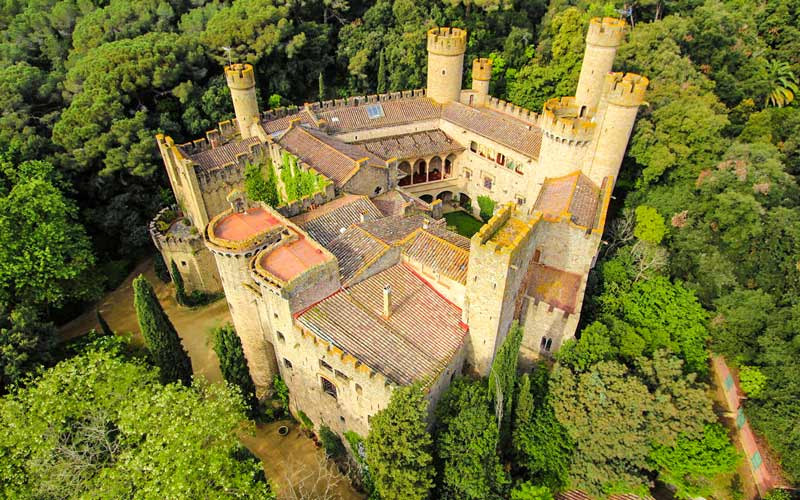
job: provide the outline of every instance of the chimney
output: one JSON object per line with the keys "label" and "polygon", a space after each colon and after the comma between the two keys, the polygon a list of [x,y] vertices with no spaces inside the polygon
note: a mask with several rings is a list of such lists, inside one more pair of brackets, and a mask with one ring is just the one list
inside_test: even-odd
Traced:
{"label": "chimney", "polygon": [[387,319],[390,317],[391,311],[391,286],[387,284],[384,286],[383,293],[383,317]]}
{"label": "chimney", "polygon": [[422,228],[426,230],[429,229],[429,221],[426,217],[423,221]]}
{"label": "chimney", "polygon": [[368,216],[367,212],[364,212],[360,213],[360,222],[363,223],[367,222],[368,218]]}

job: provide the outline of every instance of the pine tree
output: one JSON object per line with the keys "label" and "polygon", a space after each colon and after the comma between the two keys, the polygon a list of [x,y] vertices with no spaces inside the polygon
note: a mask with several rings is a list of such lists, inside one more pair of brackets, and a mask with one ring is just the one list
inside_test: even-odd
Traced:
{"label": "pine tree", "polygon": [[96,318],[99,325],[103,334],[108,336],[113,335],[113,331],[108,324],[98,309],[96,311]]}
{"label": "pine tree", "polygon": [[367,463],[378,493],[383,500],[423,500],[428,498],[433,482],[434,473],[432,453],[432,439],[426,428],[427,403],[418,384],[395,389],[388,406],[373,416],[370,432],[367,439]]}
{"label": "pine tree", "polygon": [[258,402],[255,393],[255,386],[251,377],[240,339],[232,325],[229,323],[214,330],[213,335],[214,341],[213,348],[218,357],[221,371],[226,382],[239,388],[252,413],[257,409]]}
{"label": "pine tree", "polygon": [[385,57],[384,52],[382,49],[379,56],[379,63],[377,79],[377,90],[378,94],[386,92],[386,76]]}
{"label": "pine tree", "polygon": [[184,283],[182,276],[175,262],[171,260],[171,268],[173,280],[175,287],[176,301],[181,305],[187,305],[187,300]]}
{"label": "pine tree", "polygon": [[134,297],[134,304],[139,325],[147,347],[155,363],[161,370],[162,380],[166,383],[179,381],[187,386],[191,384],[192,374],[191,361],[183,347],[177,332],[161,306],[151,285],[144,276],[140,275],[133,281]]}

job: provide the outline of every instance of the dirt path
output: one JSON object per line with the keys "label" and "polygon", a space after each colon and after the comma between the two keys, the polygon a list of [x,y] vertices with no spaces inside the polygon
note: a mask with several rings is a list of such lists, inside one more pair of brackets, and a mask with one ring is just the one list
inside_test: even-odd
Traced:
{"label": "dirt path", "polygon": [[[153,286],[160,302],[176,329],[191,359],[195,374],[203,376],[211,382],[221,381],[218,359],[211,346],[211,329],[230,321],[229,309],[224,299],[215,302],[207,306],[194,309],[180,306],[175,301],[173,288],[156,277],[151,259],[147,259],[139,264],[119,287],[104,297],[98,306],[103,316],[113,330],[120,333],[133,333],[133,343],[142,345],[143,341],[134,312],[132,283],[133,279],[143,273]],[[82,335],[94,328],[99,328],[94,311],[90,310],[59,329],[63,338],[67,339]]]}
{"label": "dirt path", "polygon": [[[279,499],[311,498],[323,500],[359,500],[364,498],[354,490],[347,479],[336,471],[331,471],[329,463],[325,461],[323,452],[316,447],[313,441],[300,433],[296,424],[289,422],[276,422],[259,426],[254,436],[242,436],[242,442],[262,460],[267,477],[277,486]],[[153,286],[159,301],[175,327],[191,359],[194,372],[215,383],[222,380],[217,357],[211,346],[211,329],[231,320],[229,310],[224,299],[204,307],[192,309],[180,306],[175,301],[173,288],[156,277],[151,258],[139,264],[119,287],[104,297],[97,306],[111,328],[118,333],[131,333],[133,342],[141,345],[143,341],[138,325],[133,305],[132,280],[140,274],[144,274]],[[99,329],[94,310],[90,310],[60,328],[61,337],[68,339],[83,335],[92,329]],[[284,437],[278,435],[277,428],[282,424],[290,427],[290,433]],[[306,496],[298,496],[298,489],[305,490]],[[287,489],[289,484],[294,484],[294,493]]]}

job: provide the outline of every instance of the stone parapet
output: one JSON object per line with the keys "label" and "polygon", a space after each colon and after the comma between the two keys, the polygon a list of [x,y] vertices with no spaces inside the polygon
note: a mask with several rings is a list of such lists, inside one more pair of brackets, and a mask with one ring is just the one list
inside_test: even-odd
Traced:
{"label": "stone parapet", "polygon": [[492,61],[487,58],[477,58],[473,60],[472,71],[472,76],[473,80],[487,81],[491,80],[492,70]]}
{"label": "stone parapet", "polygon": [[545,102],[542,115],[539,122],[545,136],[556,140],[573,142],[577,145],[582,145],[591,141],[596,127],[594,123],[588,119],[580,116],[580,111],[574,97],[552,98]]}
{"label": "stone parapet", "polygon": [[255,86],[255,77],[252,65],[235,63],[224,67],[224,71],[228,86],[233,89],[242,90],[247,90]]}
{"label": "stone parapet", "polygon": [[587,44],[609,47],[617,47],[621,44],[627,29],[627,24],[624,19],[612,18],[608,17],[602,18],[598,17],[591,19],[586,38]]}
{"label": "stone parapet", "polygon": [[462,54],[466,51],[467,31],[459,28],[441,27],[438,27],[428,30],[427,37],[427,52],[439,55],[452,56]]}
{"label": "stone parapet", "polygon": [[532,124],[536,124],[539,120],[539,115],[535,112],[495,97],[491,97],[483,104],[486,108],[495,110],[514,117]]}
{"label": "stone parapet", "polygon": [[637,74],[616,72],[614,73],[609,73],[605,78],[603,94],[608,103],[613,105],[631,107],[637,107],[644,103],[645,94],[649,83],[649,79]]}

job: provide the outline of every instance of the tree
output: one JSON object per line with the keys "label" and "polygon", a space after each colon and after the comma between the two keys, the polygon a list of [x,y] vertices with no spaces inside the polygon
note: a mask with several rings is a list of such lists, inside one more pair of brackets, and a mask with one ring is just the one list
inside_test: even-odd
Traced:
{"label": "tree", "polygon": [[18,303],[41,308],[58,307],[68,301],[94,298],[97,294],[96,283],[89,277],[89,271],[95,262],[90,242],[83,227],[77,222],[78,210],[75,204],[65,196],[59,187],[54,167],[49,163],[37,161],[24,162],[15,167],[3,157],[4,179],[0,179],[0,304],[9,307]]}
{"label": "tree", "polygon": [[7,314],[0,315],[0,394],[5,393],[11,385],[19,382],[36,367],[52,360],[52,351],[56,344],[57,334],[55,327],[50,323],[43,321],[33,308],[21,306]]}
{"label": "tree", "polygon": [[427,403],[418,384],[394,389],[389,405],[373,416],[366,444],[368,466],[377,491],[383,500],[426,500],[433,483],[434,474],[432,452],[432,438],[426,429]]}
{"label": "tree", "polygon": [[239,395],[222,385],[197,384],[190,389],[177,384],[161,385],[154,370],[140,360],[128,359],[110,351],[90,349],[47,370],[23,389],[0,399],[0,419],[6,424],[0,440],[0,453],[4,458],[0,476],[0,495],[6,498],[192,498],[214,497],[263,499],[274,497],[264,477],[262,465],[240,443],[238,436],[243,430],[244,406]]}
{"label": "tree", "polygon": [[780,107],[787,106],[793,102],[795,95],[799,93],[798,86],[798,80],[788,63],[784,61],[771,60],[767,63],[766,70],[769,80],[770,85],[767,96],[765,100],[765,106],[769,104],[773,106]]}
{"label": "tree", "polygon": [[483,220],[487,221],[492,218],[496,204],[497,203],[488,196],[482,195],[477,198],[480,211],[480,215]]}
{"label": "tree", "polygon": [[163,310],[150,284],[144,276],[140,275],[133,281],[134,297],[134,304],[140,329],[149,352],[155,364],[160,368],[163,382],[180,382],[187,387],[191,384],[192,376],[192,368],[190,359],[183,347],[180,339],[174,327],[166,314]]}
{"label": "tree", "polygon": [[251,377],[248,365],[242,348],[241,341],[232,324],[229,323],[213,330],[213,348],[219,360],[220,367],[223,377],[228,384],[238,388],[248,406],[251,417],[257,409],[258,403],[254,382]]}
{"label": "tree", "polygon": [[175,294],[176,300],[178,304],[186,306],[187,304],[187,298],[185,290],[184,282],[181,274],[174,260],[171,263],[171,273],[173,281],[175,288]]}
{"label": "tree", "polygon": [[706,425],[701,439],[691,438],[681,434],[673,446],[656,445],[650,455],[650,459],[659,467],[662,480],[677,487],[677,496],[685,498],[695,498],[708,492],[703,483],[713,478],[717,475],[733,472],[736,468],[740,460],[740,456],[736,449],[730,441],[727,431],[718,423]]}
{"label": "tree", "polygon": [[[522,327],[515,321],[511,326],[507,335],[497,352],[493,361],[488,380],[489,399],[494,403],[498,429],[505,427],[504,423],[510,422],[513,405],[514,386],[517,378],[517,368],[523,333]],[[510,435],[510,431],[506,431],[505,435]]]}
{"label": "tree", "polygon": [[581,331],[579,340],[570,339],[556,352],[556,357],[561,364],[571,367],[575,371],[584,371],[599,361],[610,360],[619,352],[611,343],[611,335],[608,329],[603,323],[593,322]]}
{"label": "tree", "polygon": [[436,440],[436,452],[439,463],[441,482],[441,498],[452,499],[478,499],[501,498],[508,482],[497,452],[500,436],[498,425],[490,409],[490,401],[483,381],[474,381],[460,378],[452,382],[436,408],[437,423]]}
{"label": "tree", "polygon": [[663,218],[655,208],[644,205],[640,205],[635,208],[636,224],[634,231],[634,236],[647,244],[656,245],[660,244],[666,232],[666,227]]}
{"label": "tree", "polygon": [[[275,207],[280,204],[280,199],[277,187],[276,178],[271,159],[267,159],[265,166],[258,163],[252,164],[248,164],[245,169],[245,188],[248,198],[254,201],[262,201],[271,206]],[[264,175],[264,170],[266,170],[266,178]]]}
{"label": "tree", "polygon": [[386,92],[386,71],[385,54],[383,50],[380,51],[379,60],[377,80],[377,92],[380,94]]}
{"label": "tree", "polygon": [[541,486],[536,486],[529,482],[525,482],[520,484],[511,491],[511,500],[553,500],[553,494],[547,487]]}
{"label": "tree", "polygon": [[325,84],[323,74],[322,72],[319,72],[318,83],[318,97],[319,101],[323,101],[325,98]]}
{"label": "tree", "polygon": [[750,397],[757,397],[761,395],[767,382],[767,377],[756,367],[744,365],[740,367],[739,376],[740,385],[743,392]]}

